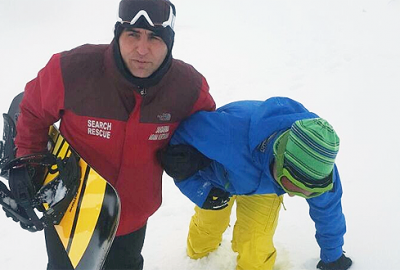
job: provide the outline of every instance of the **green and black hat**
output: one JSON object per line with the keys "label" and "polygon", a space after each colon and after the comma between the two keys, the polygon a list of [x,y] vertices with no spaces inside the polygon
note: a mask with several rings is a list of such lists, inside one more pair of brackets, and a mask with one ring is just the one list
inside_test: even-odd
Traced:
{"label": "green and black hat", "polygon": [[[275,142],[273,148],[276,164],[278,181],[281,185],[280,179],[285,176],[296,186],[302,189],[314,193],[306,198],[314,197],[332,189],[333,185],[333,170],[335,159],[339,149],[339,138],[331,125],[325,120],[320,118],[299,120],[294,123],[291,128],[279,136]],[[301,194],[295,194],[304,197],[307,197]]]}

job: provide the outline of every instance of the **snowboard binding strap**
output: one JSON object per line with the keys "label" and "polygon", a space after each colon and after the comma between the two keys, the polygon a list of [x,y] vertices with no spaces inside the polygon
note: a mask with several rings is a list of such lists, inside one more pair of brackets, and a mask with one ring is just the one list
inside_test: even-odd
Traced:
{"label": "snowboard binding strap", "polygon": [[[1,182],[0,189],[0,196],[3,197],[0,202],[7,216],[20,223],[23,228],[32,232],[41,230],[45,227],[51,224],[59,224],[65,212],[78,190],[80,177],[80,168],[78,164],[79,158],[73,153],[64,159],[58,158],[48,152],[44,154],[30,155],[14,159],[4,165],[1,171],[8,170],[10,190]],[[50,182],[42,186],[35,178],[44,179],[44,173],[36,173],[43,171],[39,168],[44,166],[44,170],[48,173],[54,174],[58,172],[58,175]],[[35,209],[44,213],[40,219],[36,213]],[[35,185],[35,182],[41,186]]]}
{"label": "snowboard binding strap", "polygon": [[[4,183],[0,181],[0,203],[7,216],[20,223],[21,227],[33,232],[41,230],[50,224],[59,224],[70,203],[76,195],[80,182],[80,168],[78,164],[79,158],[73,151],[68,157],[58,158],[50,153],[35,154],[16,158],[16,148],[14,140],[16,136],[16,125],[19,115],[19,105],[23,97],[22,92],[13,99],[8,112],[3,114],[4,125],[3,134],[3,140],[0,144],[0,176],[9,181],[9,190]],[[50,174],[51,181],[43,185],[44,179]],[[42,211],[43,215],[40,219],[34,210]]]}

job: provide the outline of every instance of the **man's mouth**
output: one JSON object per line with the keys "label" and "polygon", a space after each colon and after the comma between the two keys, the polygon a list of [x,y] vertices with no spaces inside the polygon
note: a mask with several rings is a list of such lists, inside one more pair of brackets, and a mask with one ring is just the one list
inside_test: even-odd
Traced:
{"label": "man's mouth", "polygon": [[150,62],[144,60],[140,60],[134,59],[133,61],[138,63],[141,64],[146,64]]}

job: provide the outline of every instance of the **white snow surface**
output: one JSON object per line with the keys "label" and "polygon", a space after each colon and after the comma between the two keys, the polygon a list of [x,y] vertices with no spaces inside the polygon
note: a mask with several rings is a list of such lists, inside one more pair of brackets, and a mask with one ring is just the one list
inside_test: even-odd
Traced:
{"label": "white snow surface", "polygon": [[[344,248],[353,260],[352,270],[400,270],[400,179],[398,170],[400,159],[399,127],[400,109],[400,0],[394,0],[265,0],[230,0],[204,0],[200,1],[174,0],[177,10],[174,57],[191,64],[206,77],[218,106],[237,100],[264,100],[272,96],[288,96],[301,102],[310,110],[329,120],[341,137],[341,147],[337,160],[344,190],[342,203],[347,222]],[[6,112],[11,101],[48,61],[52,54],[73,48],[84,43],[109,43],[113,36],[113,27],[117,17],[118,0],[0,0],[0,60],[0,112]],[[147,234],[143,252],[146,270],[234,270],[236,254],[231,251],[230,243],[235,214],[219,249],[204,259],[192,260],[185,255],[186,239],[190,218],[193,213],[193,204],[179,192],[168,176],[164,176],[162,207],[149,219]],[[314,225],[308,215],[308,206],[304,199],[285,197],[286,211],[282,210],[275,238],[278,255],[275,270],[313,270],[319,259],[319,250],[314,237]],[[43,233],[28,233],[0,212],[0,270],[23,269],[44,270],[47,262]]]}

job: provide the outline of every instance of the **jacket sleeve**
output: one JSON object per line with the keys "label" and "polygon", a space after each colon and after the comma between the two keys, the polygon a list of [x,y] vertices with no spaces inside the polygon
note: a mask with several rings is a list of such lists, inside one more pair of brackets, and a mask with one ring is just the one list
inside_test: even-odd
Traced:
{"label": "jacket sleeve", "polygon": [[[234,149],[232,143],[238,140],[237,136],[238,130],[245,130],[247,123],[238,117],[233,116],[225,113],[217,111],[209,112],[202,111],[196,113],[186,120],[181,123],[171,139],[170,144],[187,144],[192,146],[210,159],[215,160],[225,166],[231,161],[236,149]],[[243,145],[248,142],[243,141]]]}
{"label": "jacket sleeve", "polygon": [[205,201],[212,187],[213,186],[211,182],[204,179],[201,175],[201,173],[196,173],[196,174],[189,178],[184,180],[185,181],[175,181],[175,185],[180,189],[180,191],[194,203],[201,208]]}
{"label": "jacket sleeve", "polygon": [[48,139],[48,134],[49,126],[56,122],[60,119],[64,98],[64,90],[60,66],[60,55],[58,54],[53,56],[47,65],[39,72],[38,76],[27,84],[25,88],[24,96],[20,105],[20,114],[17,123],[17,135],[15,141],[17,148],[17,156],[22,156],[46,151]]}
{"label": "jacket sleeve", "polygon": [[343,253],[342,247],[344,243],[343,237],[346,231],[346,224],[344,215],[342,212],[341,200],[342,192],[342,188],[340,178],[337,169],[335,165],[334,174],[334,189],[318,197],[312,198],[307,200],[310,207],[310,215],[315,223],[316,231],[316,240],[321,249],[320,257],[323,262],[332,262],[338,259]]}
{"label": "jacket sleeve", "polygon": [[[217,161],[222,160],[226,160],[229,155],[230,144],[229,143],[229,125],[225,122],[227,119],[225,114],[218,112],[207,112],[201,111],[193,115],[188,119],[182,122],[171,139],[170,144],[186,144],[191,145],[213,161],[212,165]],[[206,168],[198,172],[191,177],[182,181],[175,181],[175,183],[182,193],[197,205],[201,207],[206,199],[211,188],[215,185],[216,179],[215,173],[213,169],[215,167],[211,165]]]}

